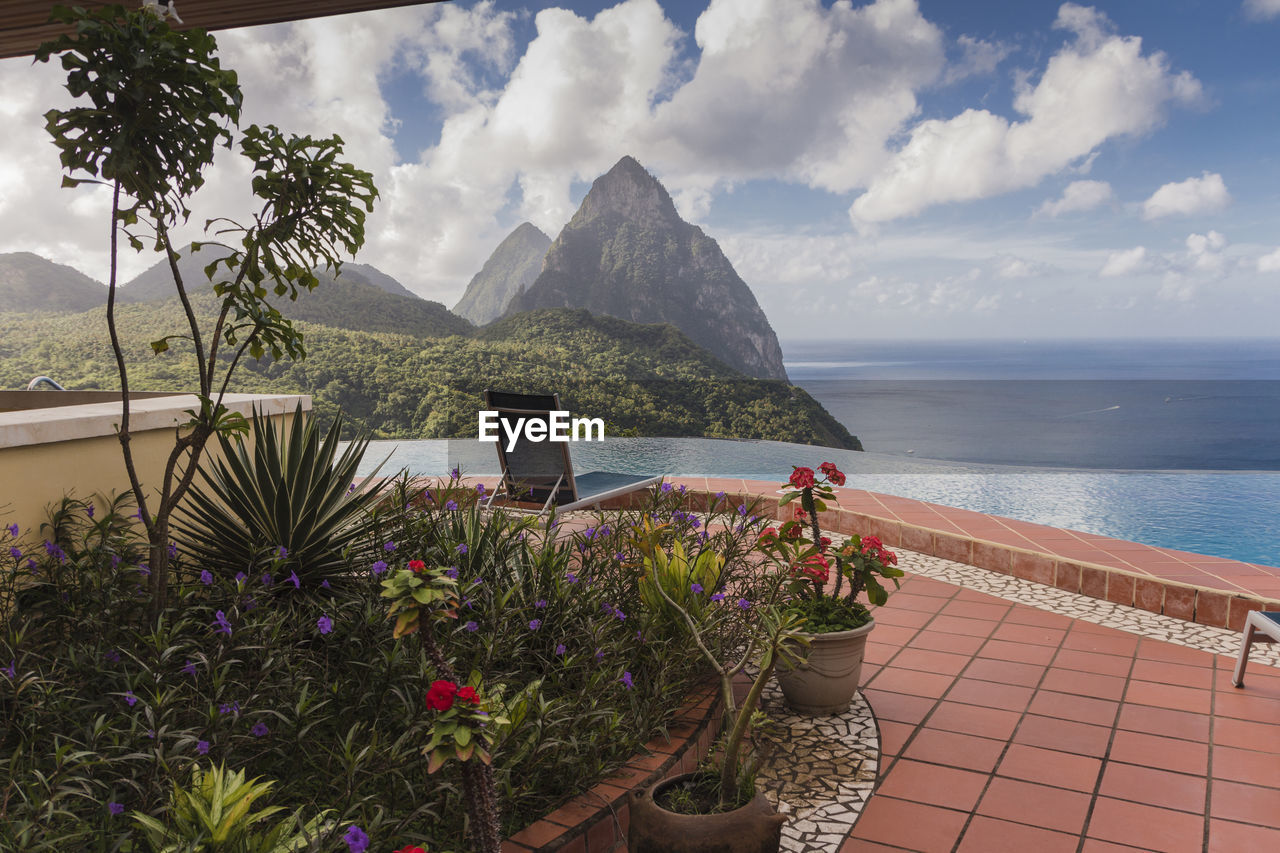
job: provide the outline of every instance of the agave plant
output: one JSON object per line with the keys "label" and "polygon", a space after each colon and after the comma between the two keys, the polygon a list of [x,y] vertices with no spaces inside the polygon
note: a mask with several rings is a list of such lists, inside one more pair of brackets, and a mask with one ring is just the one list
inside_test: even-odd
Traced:
{"label": "agave plant", "polygon": [[339,457],[340,414],[323,436],[313,420],[305,417],[299,406],[289,426],[276,429],[266,417],[254,412],[249,438],[219,436],[223,458],[201,468],[202,483],[191,490],[175,528],[180,547],[194,559],[195,566],[228,575],[273,564],[287,575],[292,571],[309,586],[340,577],[352,552],[372,547],[370,509],[386,482],[366,479],[360,488],[354,488],[354,479],[368,442],[364,437],[351,441]]}
{"label": "agave plant", "polygon": [[186,789],[175,783],[165,821],[136,811],[131,817],[141,826],[153,853],[187,853],[197,851],[224,851],[238,853],[294,853],[311,848],[323,833],[331,832],[334,822],[323,813],[305,822],[298,812],[276,821],[272,826],[260,826],[265,820],[284,810],[276,805],[252,812],[254,801],[268,794],[274,783],[248,779],[243,771],[230,771],[220,765],[206,770],[194,768],[190,785]]}

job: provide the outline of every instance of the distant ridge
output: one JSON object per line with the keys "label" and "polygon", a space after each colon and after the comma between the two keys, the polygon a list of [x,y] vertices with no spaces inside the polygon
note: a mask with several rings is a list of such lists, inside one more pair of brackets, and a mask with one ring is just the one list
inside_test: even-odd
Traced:
{"label": "distant ridge", "polygon": [[548,249],[538,279],[511,299],[508,313],[544,308],[579,308],[639,323],[670,323],[731,367],[758,378],[786,379],[781,350],[773,330],[753,294],[714,241],[699,228],[681,220],[666,189],[633,158],[625,155],[609,172],[596,180],[576,213]]}
{"label": "distant ridge", "polygon": [[505,314],[512,298],[532,284],[541,271],[544,258],[552,242],[548,236],[531,223],[524,222],[502,241],[471,281],[459,302],[452,309],[454,313],[478,325],[486,324]]}
{"label": "distant ridge", "polygon": [[0,253],[0,310],[21,312],[38,311],[77,313],[105,305],[108,291],[105,286],[71,267],[53,262],[31,252]]}

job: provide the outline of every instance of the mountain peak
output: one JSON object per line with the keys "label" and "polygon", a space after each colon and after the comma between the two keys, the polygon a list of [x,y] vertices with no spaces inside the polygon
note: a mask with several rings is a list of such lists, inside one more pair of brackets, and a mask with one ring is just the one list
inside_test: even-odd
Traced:
{"label": "mountain peak", "polygon": [[624,155],[610,170],[595,181],[574,218],[576,222],[580,217],[585,221],[607,216],[617,216],[638,223],[654,220],[680,220],[670,195],[658,180],[630,155]]}

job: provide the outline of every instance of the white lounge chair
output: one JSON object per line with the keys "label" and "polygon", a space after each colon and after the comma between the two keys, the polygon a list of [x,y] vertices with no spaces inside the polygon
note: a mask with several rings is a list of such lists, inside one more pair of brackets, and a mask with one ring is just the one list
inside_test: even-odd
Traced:
{"label": "white lounge chair", "polygon": [[1251,611],[1244,626],[1242,638],[1242,645],[1232,678],[1232,685],[1238,688],[1243,687],[1243,677],[1249,653],[1254,642],[1280,642],[1280,612]]}

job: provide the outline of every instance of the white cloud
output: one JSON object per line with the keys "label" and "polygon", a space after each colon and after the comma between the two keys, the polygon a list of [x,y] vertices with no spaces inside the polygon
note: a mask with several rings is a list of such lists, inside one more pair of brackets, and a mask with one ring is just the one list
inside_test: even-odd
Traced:
{"label": "white cloud", "polygon": [[962,34],[957,40],[957,45],[961,51],[961,58],[948,68],[944,77],[944,83],[950,84],[972,76],[981,76],[993,73],[998,65],[1012,52],[1010,46],[998,41],[988,41]]}
{"label": "white cloud", "polygon": [[1257,270],[1262,273],[1275,272],[1280,272],[1280,247],[1275,250],[1258,258],[1257,263]]}
{"label": "white cloud", "polygon": [[1004,279],[1019,279],[1035,277],[1044,275],[1052,269],[1049,265],[1018,256],[1006,255],[996,259],[995,266],[995,272],[998,277]]}
{"label": "white cloud", "polygon": [[1264,20],[1280,16],[1280,0],[1245,0],[1242,8],[1248,17],[1259,20]]}
{"label": "white cloud", "polygon": [[1194,233],[1186,238],[1185,244],[1187,248],[1187,262],[1192,269],[1201,272],[1215,275],[1221,273],[1224,267],[1224,258],[1221,251],[1227,246],[1227,239],[1220,233],[1212,230],[1203,235]]}
{"label": "white cloud", "polygon": [[1110,21],[1099,11],[1067,3],[1062,6],[1054,26],[1069,31],[1072,37],[1050,60],[1036,85],[1021,81],[1013,109],[1026,118],[1014,122],[985,110],[969,109],[949,120],[929,119],[914,126],[904,146],[874,175],[865,193],[855,201],[849,212],[855,224],[862,225],[913,215],[934,204],[983,198],[1038,183],[1044,177],[1067,169],[1111,138],[1144,134],[1160,124],[1169,104],[1195,102],[1201,95],[1201,84],[1186,72],[1173,73],[1163,52],[1143,53],[1141,38],[1112,34]]}
{"label": "white cloud", "polygon": [[1145,271],[1148,265],[1146,248],[1142,246],[1138,246],[1131,249],[1113,253],[1108,258],[1098,274],[1103,277],[1117,277]]}
{"label": "white cloud", "polygon": [[1066,187],[1061,197],[1044,202],[1036,211],[1036,215],[1052,218],[1068,213],[1090,210],[1110,200],[1113,196],[1111,185],[1104,181],[1089,180],[1073,181]]}
{"label": "white cloud", "polygon": [[1180,182],[1164,184],[1143,203],[1143,218],[1149,220],[1172,215],[1187,215],[1221,210],[1229,204],[1231,199],[1221,175],[1206,171],[1201,178],[1192,177]]}

